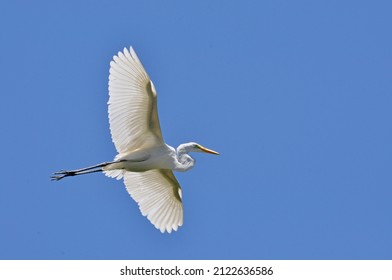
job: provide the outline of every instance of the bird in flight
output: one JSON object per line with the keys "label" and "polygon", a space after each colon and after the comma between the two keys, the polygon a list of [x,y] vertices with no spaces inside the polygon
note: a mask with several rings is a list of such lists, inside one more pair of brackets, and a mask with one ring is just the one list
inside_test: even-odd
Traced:
{"label": "bird in flight", "polygon": [[190,156],[189,152],[201,152],[218,155],[219,153],[194,142],[181,144],[176,149],[166,144],[163,139],[158,117],[157,106],[157,96],[155,88],[134,50],[131,46],[130,49],[124,48],[123,52],[119,52],[110,63],[108,113],[112,139],[118,153],[112,161],[102,163],[92,166],[75,170],[64,170],[55,172],[50,179],[57,181],[70,176],[82,175],[97,172],[103,172],[106,176],[118,179],[123,179],[127,190],[132,198],[138,203],[141,213],[162,233],[176,231],[183,223],[182,190],[172,171],[187,171],[195,165],[195,159]]}

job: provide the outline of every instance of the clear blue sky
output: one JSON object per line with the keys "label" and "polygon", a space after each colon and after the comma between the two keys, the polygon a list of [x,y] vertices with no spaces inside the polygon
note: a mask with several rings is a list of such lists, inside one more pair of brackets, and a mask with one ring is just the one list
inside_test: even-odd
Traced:
{"label": "clear blue sky", "polygon": [[[392,72],[391,1],[185,1],[73,1],[4,1],[0,4],[1,158],[0,201],[0,259],[392,259]],[[114,54],[130,45],[134,47],[157,88],[160,119],[165,141],[173,146],[193,140],[220,152],[221,157],[196,154],[197,164],[192,171],[176,175],[183,188],[185,222],[178,232],[162,235],[140,213],[136,204],[129,196],[122,182],[97,174],[53,182],[48,179],[54,170],[78,168],[113,159],[116,153],[110,137],[107,115],[107,89],[109,62]]]}

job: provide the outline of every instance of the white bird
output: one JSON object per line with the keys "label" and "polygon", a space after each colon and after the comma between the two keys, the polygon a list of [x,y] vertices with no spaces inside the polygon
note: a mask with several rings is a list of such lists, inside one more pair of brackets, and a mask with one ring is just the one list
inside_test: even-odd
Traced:
{"label": "white bird", "polygon": [[172,171],[187,171],[195,165],[195,159],[190,156],[188,152],[203,152],[218,155],[219,153],[192,142],[179,145],[176,149],[164,143],[160,127],[157,110],[157,96],[155,88],[134,50],[131,46],[129,50],[125,48],[114,57],[110,64],[108,110],[111,135],[118,154],[112,162],[106,162],[82,169],[55,172],[51,178],[56,181],[65,177],[92,173],[102,171],[107,176],[118,179],[124,178],[126,188],[132,198],[138,203],[141,213],[148,218],[153,225],[163,233],[178,229],[183,223],[183,212],[181,188]]}

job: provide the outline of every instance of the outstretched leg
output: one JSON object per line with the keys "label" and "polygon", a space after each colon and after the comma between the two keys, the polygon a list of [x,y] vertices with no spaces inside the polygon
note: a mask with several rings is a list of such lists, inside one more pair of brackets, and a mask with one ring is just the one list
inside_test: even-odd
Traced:
{"label": "outstretched leg", "polygon": [[83,175],[86,174],[98,172],[101,172],[103,167],[113,163],[116,163],[114,162],[105,162],[103,163],[88,167],[75,170],[64,170],[56,172],[55,171],[51,177],[52,182],[53,181],[57,181],[69,176]]}

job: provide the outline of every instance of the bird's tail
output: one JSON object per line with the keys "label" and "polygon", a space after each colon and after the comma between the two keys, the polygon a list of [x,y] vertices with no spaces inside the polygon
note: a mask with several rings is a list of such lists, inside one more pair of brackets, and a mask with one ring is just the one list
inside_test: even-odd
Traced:
{"label": "bird's tail", "polygon": [[117,170],[103,170],[103,172],[106,176],[117,179],[118,180],[122,179],[124,174],[124,171],[119,169],[115,169]]}

